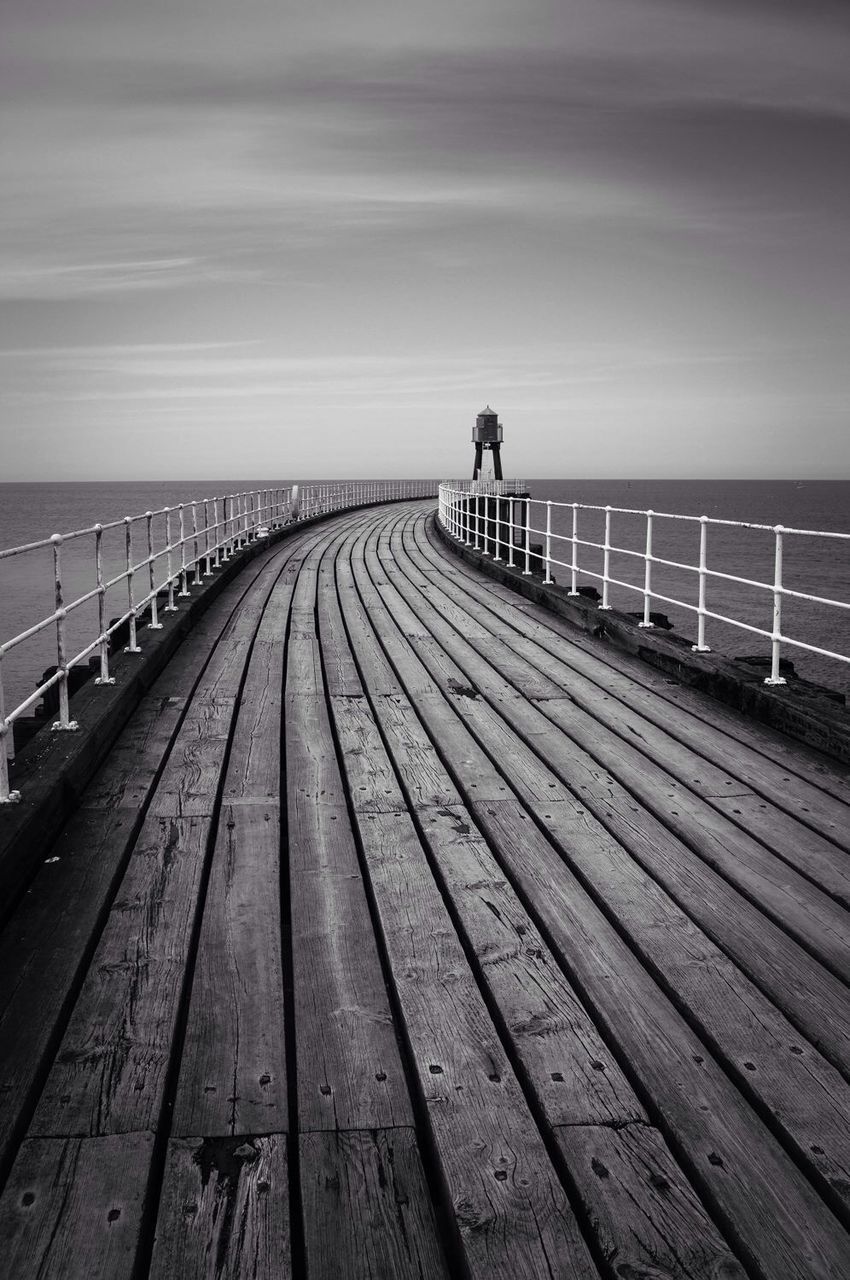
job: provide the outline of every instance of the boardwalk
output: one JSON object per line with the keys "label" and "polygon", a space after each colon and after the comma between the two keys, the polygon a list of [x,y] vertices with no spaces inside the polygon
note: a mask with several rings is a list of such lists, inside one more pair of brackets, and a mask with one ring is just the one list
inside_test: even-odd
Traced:
{"label": "boardwalk", "polygon": [[0,1158],[7,1182],[0,1204],[0,1273],[17,1278],[230,1277],[581,1277],[799,1280],[850,1276],[850,929],[850,785],[847,773],[562,624],[459,562],[436,539],[424,503],[340,515],[267,550],[223,591],[134,715],[0,941]]}

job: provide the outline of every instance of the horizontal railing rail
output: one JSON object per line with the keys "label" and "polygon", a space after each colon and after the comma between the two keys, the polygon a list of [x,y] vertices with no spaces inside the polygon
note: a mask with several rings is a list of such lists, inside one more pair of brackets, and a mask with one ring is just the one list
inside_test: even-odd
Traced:
{"label": "horizontal railing rail", "polygon": [[468,493],[495,496],[503,496],[518,495],[527,493],[527,485],[525,481],[514,479],[492,480],[458,480],[444,481],[443,485],[449,485],[454,489]]}
{"label": "horizontal railing rail", "polygon": [[[783,582],[783,561],[786,538],[823,539],[850,552],[850,534],[641,509],[512,497],[510,503],[498,502],[498,496],[519,493],[519,482],[498,494],[478,490],[463,482],[449,481],[439,485],[438,516],[443,528],[457,541],[514,566],[518,555],[524,576],[532,573],[532,559],[539,563],[546,583],[552,582],[553,565],[570,572],[569,596],[579,596],[579,579],[583,577],[602,583],[600,610],[611,610],[610,591],[612,586],[642,595],[643,607],[639,627],[652,628],[653,603],[659,602],[683,609],[697,616],[697,641],[691,648],[696,652],[711,652],[706,640],[706,623],[710,620],[761,636],[770,641],[770,672],[764,683],[778,687],[787,683],[779,671],[783,644],[849,665],[850,656],[783,632],[783,602],[787,599],[805,601],[850,616],[850,601],[794,589]],[[708,531],[713,527],[760,531],[772,539],[772,580],[764,581],[708,567]],[[733,583],[767,593],[772,610],[772,628],[766,629],[722,611],[722,603],[710,608],[708,600],[710,582]],[[694,563],[662,557],[652,551],[657,520],[668,520],[693,525],[698,532]],[[695,575],[695,593],[690,600],[660,592],[653,584],[653,568],[658,565]],[[638,517],[642,522],[641,546],[620,546],[611,541],[614,516]],[[612,575],[611,554],[643,562],[643,582],[637,584]],[[605,519],[602,540],[580,536],[581,512],[594,512]],[[582,561],[582,548],[602,554],[601,572]],[[567,514],[570,533],[557,532],[553,525],[553,511]],[[540,537],[539,555],[532,552],[531,537]],[[554,550],[566,546],[568,558],[559,559]]]}
{"label": "horizontal railing rail", "polygon": [[[51,727],[55,731],[74,731],[80,726],[70,716],[69,674],[73,668],[95,654],[98,667],[97,686],[115,683],[110,673],[110,640],[121,627],[129,630],[124,653],[140,654],[139,619],[144,610],[149,610],[148,630],[160,630],[160,596],[164,597],[163,612],[178,612],[180,599],[245,547],[283,526],[321,514],[372,503],[434,496],[435,484],[428,481],[355,481],[259,489],[195,500],[48,537],[0,551],[0,563],[50,548],[54,610],[0,644],[0,805],[18,801],[21,795],[10,787],[9,758],[13,753],[13,724],[55,687],[58,693],[58,717]],[[51,627],[56,632],[56,669],[10,711],[5,708],[3,661],[8,654]],[[63,579],[63,550],[70,545],[90,543],[94,586],[67,601]],[[68,620],[76,611],[97,600],[96,629],[79,651],[69,655]],[[120,572],[107,576],[103,534],[123,529],[123,566]],[[126,583],[126,608],[107,624],[107,592]]]}

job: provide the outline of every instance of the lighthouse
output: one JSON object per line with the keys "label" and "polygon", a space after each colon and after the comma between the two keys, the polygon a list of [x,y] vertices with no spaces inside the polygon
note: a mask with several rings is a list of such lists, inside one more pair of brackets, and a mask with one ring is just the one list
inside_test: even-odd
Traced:
{"label": "lighthouse", "polygon": [[473,475],[473,481],[484,481],[503,480],[500,451],[503,434],[503,429],[497,415],[488,405],[477,417],[472,436],[472,441],[475,447],[475,457]]}

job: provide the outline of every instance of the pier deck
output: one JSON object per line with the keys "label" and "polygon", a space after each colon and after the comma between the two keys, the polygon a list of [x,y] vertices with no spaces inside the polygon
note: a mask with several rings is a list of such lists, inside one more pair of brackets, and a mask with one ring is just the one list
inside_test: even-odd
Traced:
{"label": "pier deck", "polygon": [[456,559],[435,537],[424,503],[348,513],[300,531],[254,560],[217,598],[139,707],[0,939],[0,1274],[15,1278],[140,1277],[581,1277],[799,1280],[850,1275],[850,820],[849,773],[569,627]]}

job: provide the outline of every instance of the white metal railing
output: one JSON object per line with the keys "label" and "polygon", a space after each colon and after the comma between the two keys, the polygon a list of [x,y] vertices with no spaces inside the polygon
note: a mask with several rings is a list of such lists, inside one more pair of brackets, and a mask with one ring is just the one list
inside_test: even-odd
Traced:
{"label": "white metal railing", "polygon": [[[849,614],[850,602],[795,590],[783,583],[783,554],[785,538],[826,538],[850,551],[850,534],[628,508],[538,500],[527,496],[510,498],[510,503],[451,480],[439,486],[438,513],[441,524],[454,539],[500,561],[505,550],[510,567],[519,554],[524,576],[531,573],[532,560],[539,560],[544,582],[551,583],[553,565],[570,571],[569,596],[578,596],[578,577],[588,577],[602,583],[600,610],[609,610],[611,585],[641,594],[644,608],[639,627],[650,628],[653,601],[674,605],[697,615],[697,641],[691,648],[696,652],[711,652],[706,642],[706,621],[710,619],[763,637],[770,641],[771,672],[764,683],[777,687],[787,683],[780,673],[781,645],[787,645],[850,665],[850,656],[782,633],[782,612],[784,599],[805,601]],[[708,567],[708,532],[711,526],[767,532],[773,540],[773,578],[769,583]],[[707,607],[708,581],[735,583],[768,593],[772,604],[772,628],[768,630]],[[657,556],[653,551],[654,522],[661,519],[685,522],[699,527],[697,564]],[[656,564],[696,575],[696,599],[684,600],[653,589],[652,570]],[[612,543],[612,517],[616,515],[643,518],[643,535],[640,549]],[[611,553],[644,561],[642,586],[611,575]],[[604,514],[604,533],[602,542],[579,536],[580,511]],[[582,547],[602,554],[602,573],[579,562]],[[553,529],[553,510],[569,514],[569,534],[559,533]],[[569,559],[559,559],[553,552],[553,543],[567,546]],[[531,536],[541,537],[540,555],[531,555]]]}
{"label": "white metal railing", "polygon": [[[192,501],[61,534],[0,551],[0,562],[48,548],[52,551],[53,611],[0,645],[0,805],[20,799],[19,793],[10,789],[8,757],[13,753],[12,724],[57,685],[59,717],[51,726],[54,731],[72,731],[80,727],[69,715],[69,672],[94,653],[99,656],[98,686],[115,683],[109,670],[110,636],[126,624],[129,629],[125,653],[140,653],[138,619],[147,606],[151,615],[146,629],[161,630],[159,595],[165,595],[164,612],[178,612],[178,600],[191,595],[191,589],[250,543],[287,524],[319,514],[374,503],[432,496],[436,486],[430,481],[353,481],[255,490]],[[53,626],[56,634],[56,670],[10,711],[5,710],[3,659],[13,650]],[[63,584],[63,547],[90,539],[94,585],[78,597],[66,602]],[[68,656],[67,621],[74,611],[97,600],[97,631],[76,654]],[[123,569],[108,577],[104,565],[104,533],[123,529]],[[126,583],[126,607],[120,616],[107,625],[106,592]],[[141,593],[136,592],[141,577]]]}

